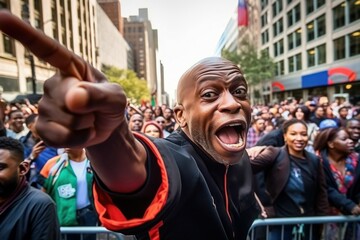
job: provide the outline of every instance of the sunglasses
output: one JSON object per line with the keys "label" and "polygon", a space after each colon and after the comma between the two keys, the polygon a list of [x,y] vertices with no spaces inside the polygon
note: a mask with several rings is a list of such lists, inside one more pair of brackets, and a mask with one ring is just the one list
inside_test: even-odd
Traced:
{"label": "sunglasses", "polygon": [[165,121],[157,121],[157,123],[165,123]]}

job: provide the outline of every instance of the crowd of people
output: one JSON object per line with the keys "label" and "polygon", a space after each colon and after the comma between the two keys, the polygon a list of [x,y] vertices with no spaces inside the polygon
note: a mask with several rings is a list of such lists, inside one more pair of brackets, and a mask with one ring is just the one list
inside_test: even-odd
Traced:
{"label": "crowd of people", "polygon": [[[107,82],[103,74],[61,45],[4,10],[0,10],[0,30],[21,42],[32,52],[60,70],[51,78],[46,81],[44,95],[38,106],[27,103],[4,106],[0,143],[0,229],[3,239],[60,239],[59,226],[103,226],[111,230],[133,235],[140,239],[228,239],[245,240],[252,222],[257,218],[345,215],[360,215],[359,157],[360,121],[357,109],[345,102],[330,103],[326,96],[297,102],[293,99],[269,106],[251,106],[248,94],[248,86],[243,73],[237,65],[220,57],[205,58],[194,64],[179,80],[176,106],[133,106],[119,85]],[[303,239],[320,239],[323,226],[313,227],[292,225],[283,229],[275,226],[270,229],[269,239],[278,239],[281,235],[290,240],[296,233]],[[358,223],[345,225],[329,224],[324,227],[331,233],[323,238],[331,239],[342,235],[339,239],[358,239]],[[66,239],[81,239],[76,233]],[[82,239],[96,239],[92,233]]]}

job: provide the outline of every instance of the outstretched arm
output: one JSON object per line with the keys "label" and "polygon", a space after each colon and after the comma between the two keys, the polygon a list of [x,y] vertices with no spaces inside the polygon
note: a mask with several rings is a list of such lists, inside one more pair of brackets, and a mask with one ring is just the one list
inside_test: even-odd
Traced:
{"label": "outstretched arm", "polygon": [[116,84],[108,83],[104,75],[78,56],[68,50],[60,44],[29,25],[6,10],[0,10],[0,30],[11,37],[19,41],[35,55],[54,66],[59,70],[53,77],[47,80],[44,85],[44,94],[39,103],[39,116],[36,127],[42,139],[49,145],[56,147],[86,147],[94,169],[99,177],[110,190],[123,193],[135,191],[141,187],[146,179],[146,151],[142,144],[135,138],[129,129],[125,117],[126,97],[121,87]]}

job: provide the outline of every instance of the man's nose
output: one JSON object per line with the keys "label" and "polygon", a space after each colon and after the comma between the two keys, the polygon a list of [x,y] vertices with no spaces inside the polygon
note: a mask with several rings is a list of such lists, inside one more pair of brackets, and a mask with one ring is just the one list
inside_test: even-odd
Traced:
{"label": "man's nose", "polygon": [[219,108],[220,111],[227,111],[234,112],[238,111],[241,107],[241,103],[228,91],[227,91],[221,96],[221,100]]}

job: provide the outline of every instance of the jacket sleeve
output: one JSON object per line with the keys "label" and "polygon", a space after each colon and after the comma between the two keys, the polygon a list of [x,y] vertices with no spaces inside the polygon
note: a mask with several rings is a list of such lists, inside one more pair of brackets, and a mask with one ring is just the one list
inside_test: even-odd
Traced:
{"label": "jacket sleeve", "polygon": [[268,146],[261,150],[261,152],[257,154],[257,153],[253,155],[253,153],[250,153],[257,147],[248,149],[247,150],[250,154],[254,156],[254,158],[250,157],[250,161],[252,169],[255,174],[265,170],[272,167],[272,166],[280,152],[280,148],[276,147]]}
{"label": "jacket sleeve", "polygon": [[317,197],[316,214],[322,216],[329,215],[330,211],[329,203],[328,199],[327,188],[324,171],[322,163],[319,158],[316,158],[316,160],[319,164],[316,165],[318,166],[317,170],[318,178],[317,176],[318,190]]}
{"label": "jacket sleeve", "polygon": [[55,203],[51,200],[43,200],[46,198],[41,198],[37,204],[37,208],[33,210],[31,216],[32,220],[32,224],[31,235],[30,239],[45,240],[53,239],[56,240],[60,239],[60,226],[57,215]]}
{"label": "jacket sleeve", "polygon": [[339,192],[338,188],[330,170],[329,167],[324,165],[324,170],[326,178],[327,188],[328,199],[331,206],[333,206],[338,209],[344,214],[351,214],[351,210],[357,205],[353,201],[349,199],[344,195]]}

